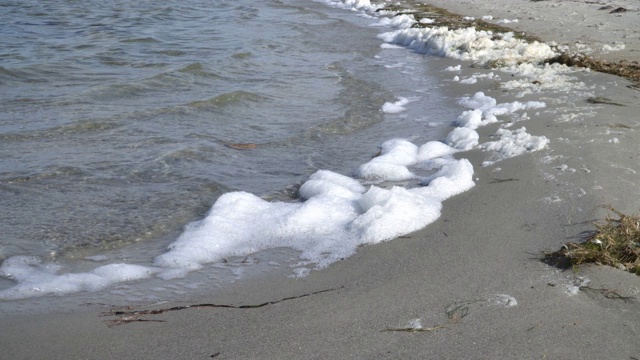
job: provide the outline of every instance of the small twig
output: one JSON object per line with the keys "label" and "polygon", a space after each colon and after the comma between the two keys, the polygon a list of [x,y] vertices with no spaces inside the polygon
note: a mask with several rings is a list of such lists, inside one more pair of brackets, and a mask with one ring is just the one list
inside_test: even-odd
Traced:
{"label": "small twig", "polygon": [[537,324],[535,325],[534,325],[528,329],[526,331],[528,332],[533,330],[538,327],[542,326],[542,324]]}
{"label": "small twig", "polygon": [[493,184],[507,182],[514,181],[518,181],[520,180],[516,178],[500,179],[493,178],[489,183],[489,184]]}
{"label": "small twig", "polygon": [[126,319],[122,318],[124,319],[119,319],[111,320],[107,321],[109,327],[112,327],[118,325],[126,324],[134,322],[167,322],[164,320],[144,319],[132,318],[134,319]]}
{"label": "small twig", "polygon": [[107,321],[110,327],[116,325],[126,324],[131,322],[142,321],[149,321],[164,322],[164,320],[151,320],[139,319],[139,317],[146,315],[156,315],[168,312],[188,309],[201,308],[221,308],[244,309],[254,309],[276,304],[290,300],[298,299],[344,288],[344,286],[338,288],[322,290],[306,294],[284,298],[279,300],[252,305],[239,305],[217,304],[199,304],[182,306],[160,309],[131,311],[115,310],[100,313],[99,316],[120,316],[120,319],[110,320]]}
{"label": "small twig", "polygon": [[625,106],[624,104],[618,103],[610,99],[603,97],[598,96],[596,97],[590,97],[586,100],[588,103],[597,104],[603,104],[619,106]]}
{"label": "small twig", "polygon": [[387,328],[383,330],[380,331],[385,332],[429,332],[444,328],[446,327],[442,325],[436,325],[436,326],[428,328],[415,328],[411,327],[405,328]]}
{"label": "small twig", "polygon": [[631,129],[631,127],[627,125],[619,123],[614,123],[616,124],[608,124],[606,125],[612,128],[616,128]]}

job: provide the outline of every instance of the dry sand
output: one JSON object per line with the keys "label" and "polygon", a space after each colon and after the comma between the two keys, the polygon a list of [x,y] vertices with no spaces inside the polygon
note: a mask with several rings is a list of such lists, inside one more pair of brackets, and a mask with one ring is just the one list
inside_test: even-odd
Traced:
{"label": "dry sand", "polygon": [[[0,357],[10,359],[307,359],[629,359],[640,358],[640,300],[610,299],[612,294],[640,297],[640,277],[609,267],[582,267],[578,272],[558,270],[537,260],[541,251],[557,249],[563,242],[579,240],[582,233],[593,229],[590,222],[606,214],[599,205],[611,205],[627,213],[640,209],[638,130],[640,126],[640,92],[627,87],[629,81],[609,75],[584,74],[584,80],[600,85],[598,96],[604,96],[627,106],[588,104],[585,97],[570,99],[572,119],[548,112],[524,124],[532,134],[543,134],[551,139],[550,149],[506,160],[493,167],[479,167],[487,154],[477,151],[463,154],[474,163],[478,186],[445,202],[442,217],[425,229],[402,239],[360,249],[357,255],[297,280],[273,273],[257,280],[230,285],[225,291],[184,304],[163,304],[163,308],[205,303],[243,305],[274,303],[257,308],[228,308],[198,307],[142,316],[98,316],[109,309],[96,307],[74,313],[5,317],[0,328]],[[432,2],[463,14],[524,19],[516,25],[546,39],[569,43],[578,38],[593,49],[615,41],[625,41],[625,50],[609,54],[630,60],[637,58],[637,34],[633,43],[623,35],[637,33],[638,25],[628,25],[628,32],[609,31],[619,25],[621,18],[596,9],[605,5],[571,1],[491,1]],[[405,328],[418,318],[424,328],[438,328],[421,332],[383,331],[389,328]],[[551,30],[560,22],[576,37],[568,38]],[[501,101],[512,100],[512,95],[497,89],[488,94]],[[452,84],[451,93],[473,93],[473,87]],[[107,320],[155,320],[108,326]],[[481,142],[496,130],[496,126],[481,129]],[[632,9],[635,1],[619,1],[615,5]],[[573,287],[589,278],[589,285],[579,290]],[[638,11],[621,15],[638,19]],[[601,28],[588,27],[602,22]]]}

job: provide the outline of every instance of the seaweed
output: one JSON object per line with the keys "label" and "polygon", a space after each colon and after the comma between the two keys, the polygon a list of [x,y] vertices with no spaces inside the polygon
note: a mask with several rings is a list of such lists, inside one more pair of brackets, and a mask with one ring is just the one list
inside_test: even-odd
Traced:
{"label": "seaweed", "polygon": [[640,81],[640,65],[633,63],[628,63],[621,61],[617,63],[600,60],[579,53],[575,54],[563,53],[546,61],[547,63],[552,64],[556,63],[571,66],[581,67],[604,73],[620,76],[632,81]]}
{"label": "seaweed", "polygon": [[566,244],[558,251],[543,254],[543,261],[562,268],[576,267],[582,264],[591,263],[611,266],[628,271],[640,276],[640,214],[626,215],[609,206],[608,209],[618,217],[607,216],[602,223],[595,223],[596,231],[581,243],[570,242]]}
{"label": "seaweed", "polygon": [[588,103],[597,104],[603,104],[619,106],[625,106],[624,104],[618,103],[610,99],[603,97],[598,96],[596,97],[590,97],[586,100]]}
{"label": "seaweed", "polygon": [[[407,15],[413,15],[417,23],[412,27],[420,28],[436,26],[449,28],[451,30],[473,27],[477,30],[490,32],[501,33],[513,32],[515,38],[522,39],[531,42],[535,41],[542,42],[539,38],[523,32],[516,32],[509,28],[478,19],[470,20],[465,20],[463,16],[432,5],[420,3],[409,3],[405,5],[399,4],[389,5],[377,10],[378,12],[383,11],[387,11],[394,12],[398,15],[404,14]],[[424,18],[429,18],[435,21],[433,23],[425,24],[419,22]]]}

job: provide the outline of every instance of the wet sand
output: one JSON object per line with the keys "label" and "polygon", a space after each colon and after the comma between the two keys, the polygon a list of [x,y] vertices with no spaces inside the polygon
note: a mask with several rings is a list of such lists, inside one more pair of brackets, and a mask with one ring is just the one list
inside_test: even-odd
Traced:
{"label": "wet sand", "polygon": [[[555,250],[568,241],[577,241],[593,228],[591,222],[607,215],[601,205],[611,205],[627,214],[640,210],[638,179],[640,92],[627,87],[631,82],[611,75],[578,74],[597,86],[594,93],[626,106],[588,103],[586,95],[562,101],[576,116],[564,117],[551,106],[534,119],[522,123],[531,134],[545,134],[551,141],[548,149],[502,161],[491,167],[480,167],[487,154],[476,150],[459,154],[474,163],[476,187],[445,202],[441,218],[425,229],[395,241],[361,248],[356,255],[298,280],[274,273],[259,279],[237,283],[204,298],[154,307],[165,309],[158,314],[100,315],[113,308],[94,305],[71,313],[4,317],[0,329],[1,357],[9,359],[210,359],[496,359],[555,359],[640,358],[640,300],[612,298],[611,293],[640,297],[640,277],[609,267],[584,266],[577,271],[562,271],[539,261],[541,252]],[[580,26],[582,15],[568,16],[544,9],[556,5],[569,13],[577,12],[607,25],[596,31],[609,42],[625,41],[625,49],[611,54],[626,60],[639,59],[630,40],[619,40],[619,32],[606,30],[618,25],[619,19],[602,10],[588,10],[597,5],[573,1],[496,1],[431,2],[466,15],[523,18],[515,12],[530,12],[540,20],[517,24],[545,40],[563,42],[565,36],[550,30],[558,21],[592,48],[601,44],[589,41],[593,28]],[[498,88],[488,91],[480,85],[451,84],[451,94],[484,91],[501,102],[513,100],[513,95]],[[498,124],[479,129],[481,143],[489,140]],[[153,308],[122,308],[122,311],[145,311]],[[204,304],[230,305],[234,307],[194,306]],[[620,1],[621,6],[632,8],[632,1]],[[423,331],[386,331],[416,329],[419,321]],[[638,18],[638,11],[621,15]],[[540,100],[554,103],[542,94]],[[631,33],[639,28],[629,25]],[[470,74],[478,69],[464,69]]]}

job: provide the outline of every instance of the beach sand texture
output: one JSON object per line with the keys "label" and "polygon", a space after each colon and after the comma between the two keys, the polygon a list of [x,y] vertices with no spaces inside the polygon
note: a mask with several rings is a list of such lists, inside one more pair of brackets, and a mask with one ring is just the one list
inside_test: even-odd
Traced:
{"label": "beach sand texture", "polygon": [[[123,308],[120,315],[107,313],[113,308],[95,305],[70,313],[5,317],[0,322],[0,359],[344,359],[640,359],[640,299],[616,298],[614,294],[640,297],[640,277],[609,267],[585,266],[576,271],[563,271],[540,262],[541,251],[552,251],[594,229],[591,222],[608,214],[600,205],[610,205],[628,214],[640,210],[638,127],[640,123],[640,92],[627,80],[610,75],[583,72],[574,76],[597,86],[596,94],[623,105],[589,104],[586,97],[571,99],[574,115],[543,112],[535,122],[526,122],[527,131],[552,139],[551,148],[505,160],[496,167],[481,167],[487,153],[474,149],[462,155],[474,164],[476,187],[446,201],[441,217],[428,227],[399,240],[360,248],[356,255],[298,279],[268,273],[264,278],[229,285],[223,292],[185,303],[163,304],[153,308]],[[613,61],[640,61],[640,4],[636,1],[437,1],[428,2],[467,16],[493,15],[494,19],[518,19],[518,23],[504,24],[544,39],[590,51],[590,55]],[[489,140],[499,126],[489,125],[477,130],[483,142]],[[514,100],[497,88],[488,94],[500,102]],[[453,84],[451,92],[472,92],[473,86]],[[627,8],[627,12],[609,13],[604,7]],[[605,45],[619,46],[617,51],[602,50]],[[165,309],[155,314],[140,314],[151,309]],[[545,99],[553,110],[552,99]],[[200,304],[233,305],[225,307]]]}

